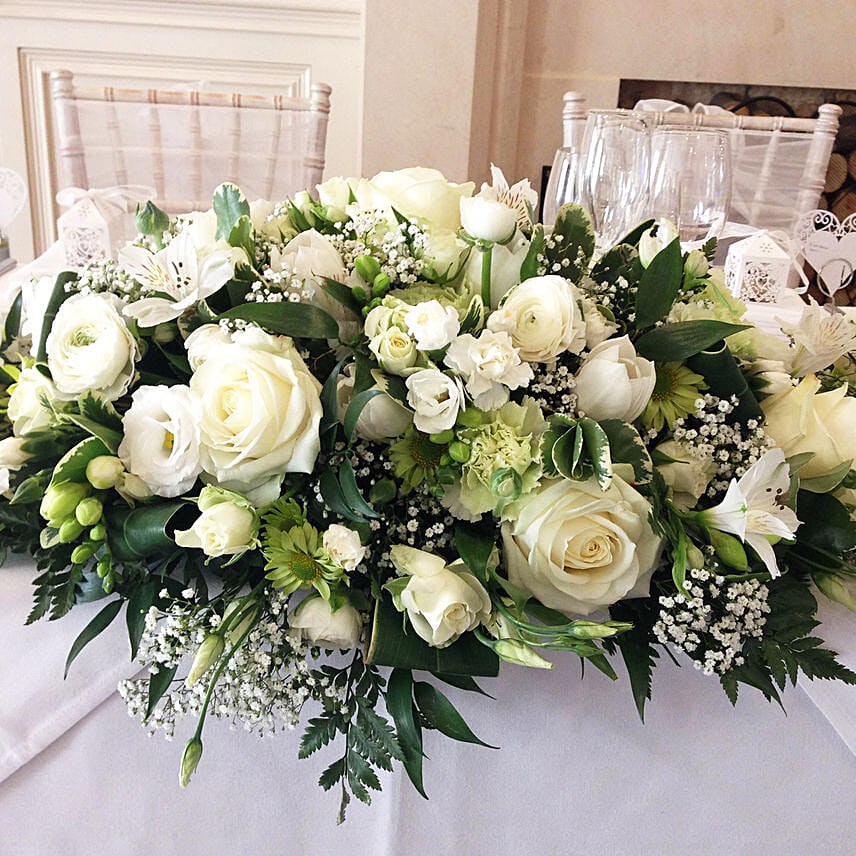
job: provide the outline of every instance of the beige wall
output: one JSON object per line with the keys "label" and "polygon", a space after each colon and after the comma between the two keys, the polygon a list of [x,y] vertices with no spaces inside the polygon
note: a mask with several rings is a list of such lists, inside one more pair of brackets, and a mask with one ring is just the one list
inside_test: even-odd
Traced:
{"label": "beige wall", "polygon": [[561,108],[563,91],[577,89],[587,93],[590,108],[615,106],[620,78],[662,79],[856,88],[856,59],[851,42],[856,29],[856,0],[529,0],[521,97],[524,108],[518,134],[516,174],[539,179],[541,165],[551,161],[554,149],[561,143]]}

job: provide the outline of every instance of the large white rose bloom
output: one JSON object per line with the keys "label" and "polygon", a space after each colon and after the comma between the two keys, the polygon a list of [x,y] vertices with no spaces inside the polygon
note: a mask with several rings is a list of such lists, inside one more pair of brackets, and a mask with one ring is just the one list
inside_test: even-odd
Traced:
{"label": "large white rose bloom", "polygon": [[174,497],[190,490],[201,471],[198,417],[199,401],[197,395],[187,386],[143,386],[134,391],[131,406],[123,418],[124,437],[118,449],[118,455],[128,471],[142,479],[152,493],[164,497]]}
{"label": "large white rose bloom", "polygon": [[515,286],[506,295],[500,307],[489,316],[487,325],[490,330],[508,332],[522,359],[531,362],[550,362],[564,352],[579,353],[584,348],[586,340],[586,325],[577,303],[580,295],[576,287],[558,274],[527,279]]}
{"label": "large white rose bloom", "polygon": [[200,400],[201,457],[203,469],[221,485],[239,491],[255,490],[273,479],[278,484],[285,472],[311,472],[320,447],[319,428],[322,411],[319,382],[311,375],[288,337],[271,337],[256,328],[235,336],[236,341],[213,351],[193,374],[189,384]]}
{"label": "large white rose bloom", "polygon": [[19,377],[14,386],[8,403],[7,416],[12,425],[14,434],[18,436],[47,427],[50,423],[51,415],[49,410],[42,406],[42,397],[50,401],[57,399],[58,395],[55,385],[33,365],[21,370]]}
{"label": "large white rose bloom", "polygon": [[638,355],[628,336],[605,340],[590,350],[577,375],[575,387],[578,409],[593,419],[621,419],[631,422],[643,412],[653,392],[656,381],[656,370],[653,362]]}
{"label": "large white rose bloom", "polygon": [[647,501],[620,477],[614,476],[610,487],[604,492],[593,478],[583,482],[566,480],[545,482],[538,492],[528,496],[521,502],[517,518],[502,525],[505,564],[511,582],[530,592],[544,604],[569,615],[587,615],[625,598],[647,596],[650,581],[660,553],[660,539],[653,531],[648,521],[651,508]]}
{"label": "large white rose bloom", "polygon": [[48,365],[55,385],[61,397],[73,398],[89,390],[100,392],[109,400],[114,400],[126,393],[134,374],[134,363],[139,354],[139,346],[121,314],[123,304],[116,295],[103,293],[79,293],[65,300],[56,315],[46,344]]}

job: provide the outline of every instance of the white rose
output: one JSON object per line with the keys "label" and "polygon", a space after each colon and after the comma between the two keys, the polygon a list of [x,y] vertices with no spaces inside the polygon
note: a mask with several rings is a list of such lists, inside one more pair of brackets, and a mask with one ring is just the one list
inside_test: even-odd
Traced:
{"label": "white rose", "polygon": [[280,481],[284,472],[311,472],[320,447],[319,428],[322,411],[319,383],[309,372],[296,350],[286,337],[271,337],[258,330],[258,335],[245,331],[252,337],[219,348],[194,372],[189,385],[200,398],[199,420],[201,435],[201,457],[203,469],[224,486],[246,491],[259,487],[269,480]]}
{"label": "white rose", "polygon": [[204,324],[192,332],[185,341],[185,346],[190,367],[195,371],[211,354],[224,345],[229,344],[232,340],[230,335],[218,324]]}
{"label": "white rose", "polygon": [[631,422],[643,412],[653,392],[656,381],[656,372],[654,363],[638,355],[628,336],[606,340],[592,349],[577,373],[575,389],[578,408],[588,416],[596,420],[614,418]]}
{"label": "white rose", "polygon": [[437,299],[416,304],[404,314],[404,321],[410,334],[416,341],[416,345],[419,350],[430,351],[441,349],[450,343],[460,330],[460,323],[457,311],[452,306],[443,306]]}
{"label": "white rose", "polygon": [[[522,233],[518,232],[514,239],[506,245],[497,244],[493,248],[491,256],[491,307],[496,308],[506,293],[521,281],[520,270],[529,250],[530,242]],[[469,254],[465,268],[465,277],[476,292],[480,289],[483,258],[483,253],[474,251]]]}
{"label": "white rose", "polygon": [[364,332],[367,338],[371,339],[393,326],[399,326],[403,329],[405,313],[410,309],[409,305],[395,299],[387,297],[384,302],[369,311],[364,321]]}
{"label": "white rose", "polygon": [[467,244],[460,239],[455,231],[433,226],[426,230],[422,256],[425,268],[438,278],[443,277],[448,281],[455,278],[459,271],[462,258],[469,248]]}
{"label": "white rose", "polygon": [[647,597],[650,581],[660,553],[660,538],[655,535],[648,522],[651,507],[645,499],[618,476],[614,476],[611,486],[604,493],[593,478],[583,482],[564,480],[544,483],[540,489],[522,502],[517,519],[502,525],[504,558],[510,582],[530,592],[546,606],[571,614],[587,615],[627,597]]}
{"label": "white rose", "polygon": [[201,514],[189,530],[175,530],[174,539],[179,547],[201,549],[206,555],[213,557],[239,554],[258,545],[258,517],[249,502],[239,495],[226,490],[210,486],[203,488],[197,504]]}
{"label": "white rose", "polygon": [[437,369],[425,369],[410,375],[405,381],[408,390],[407,401],[415,412],[414,423],[417,429],[428,434],[438,433],[453,427],[463,402],[463,392],[459,381],[450,377]]}
{"label": "white rose", "polygon": [[766,416],[764,430],[789,457],[806,452],[813,452],[815,456],[800,469],[800,477],[809,478],[826,474],[847,460],[856,460],[856,399],[847,395],[847,386],[842,386],[827,392],[819,393],[820,381],[811,373],[796,386],[765,399],[761,404]]}
{"label": "white rose", "polygon": [[8,437],[0,441],[0,493],[7,494],[10,489],[10,474],[19,470],[31,456],[22,449],[23,439],[16,437]]}
{"label": "white rose", "polygon": [[338,524],[331,524],[324,533],[322,539],[323,546],[328,552],[334,561],[349,572],[354,570],[365,557],[366,549],[361,543],[359,533],[345,526]]}
{"label": "white rose", "polygon": [[505,331],[509,333],[522,358],[530,362],[550,362],[564,352],[578,353],[585,347],[585,322],[577,304],[579,293],[576,287],[560,276],[548,275],[529,279],[517,285],[507,293],[501,306],[488,317],[487,328],[496,331]]}
{"label": "white rose", "polygon": [[495,243],[503,243],[511,238],[516,228],[517,220],[517,212],[499,201],[476,196],[471,198],[461,198],[460,203],[461,226],[471,237]]}
{"label": "white rose", "polygon": [[417,634],[432,646],[440,648],[449,646],[464,633],[475,629],[478,625],[490,621],[491,601],[485,589],[475,576],[467,571],[462,561],[447,567],[443,558],[401,544],[391,547],[390,555],[393,563],[400,572],[410,575],[410,579],[398,598]]}
{"label": "white rose", "polygon": [[45,398],[50,401],[58,398],[58,393],[52,381],[43,375],[34,365],[21,370],[19,377],[12,389],[8,405],[7,416],[13,427],[14,434],[18,436],[47,427],[50,423],[51,412],[42,406],[41,399]]}
{"label": "white rose", "polygon": [[108,400],[114,400],[126,393],[134,374],[134,363],[139,354],[138,344],[121,314],[123,303],[114,294],[74,294],[64,301],[56,315],[47,342],[47,361],[54,382],[61,396],[71,398],[90,390],[101,392]]}
{"label": "white rose", "polygon": [[[413,421],[413,413],[385,392],[368,399],[361,412],[355,427],[355,435],[364,439],[377,442],[399,436],[404,433]],[[352,396],[354,385],[354,376],[350,373],[343,373],[339,379],[337,389],[338,408],[340,421],[344,419],[345,413]]]}
{"label": "white rose", "polygon": [[39,351],[41,333],[46,310],[55,285],[56,276],[45,276],[37,280],[32,279],[24,283],[21,288],[22,295],[21,322],[20,332],[22,336],[29,336],[31,340],[30,353],[34,355]]}
{"label": "white rose", "polygon": [[153,494],[165,497],[175,497],[189,490],[201,472],[198,418],[198,396],[185,385],[168,386],[141,386],[134,391],[131,406],[123,418],[124,437],[118,449],[118,456],[128,471],[142,479]]}
{"label": "white rose", "polygon": [[508,390],[528,385],[534,375],[531,366],[522,360],[508,333],[483,330],[477,338],[468,333],[458,337],[450,344],[444,360],[447,365],[464,376],[467,390],[477,407],[483,410],[490,410],[500,408],[509,398]]}
{"label": "white rose", "polygon": [[583,297],[582,301],[585,323],[586,347],[590,349],[595,347],[615,334],[617,330],[617,325],[606,318],[599,310],[596,304],[591,298]]}
{"label": "white rose", "polygon": [[359,613],[354,606],[349,603],[342,604],[334,613],[329,603],[320,597],[309,596],[297,606],[290,620],[290,626],[300,632],[301,637],[312,645],[335,650],[355,648],[359,643],[362,630],[362,621]]}
{"label": "white rose", "polygon": [[667,440],[657,446],[656,450],[673,459],[674,463],[659,464],[657,468],[663,477],[666,484],[673,492],[673,499],[677,507],[683,511],[687,511],[694,507],[716,473],[716,465],[711,457],[697,454],[692,449],[673,440]]}
{"label": "white rose", "polygon": [[325,206],[328,219],[335,222],[346,220],[346,209],[350,200],[350,184],[348,180],[342,177],[333,177],[316,186],[320,203]]}
{"label": "white rose", "polygon": [[640,261],[643,267],[647,268],[655,256],[679,236],[677,228],[672,222],[664,218],[660,218],[641,236],[638,249]]}
{"label": "white rose", "polygon": [[392,374],[401,375],[415,364],[417,359],[417,349],[416,345],[409,335],[398,327],[393,326],[378,334],[369,341],[369,348],[375,355],[381,368]]}

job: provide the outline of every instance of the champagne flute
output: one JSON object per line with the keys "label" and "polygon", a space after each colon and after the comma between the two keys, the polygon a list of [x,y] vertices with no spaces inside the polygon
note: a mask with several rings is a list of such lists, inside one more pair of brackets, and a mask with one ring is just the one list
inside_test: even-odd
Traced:
{"label": "champagne flute", "polygon": [[579,147],[569,146],[563,146],[556,151],[543,201],[543,223],[547,226],[552,226],[561,207],[568,203],[577,203],[581,201],[580,171],[581,154]]}

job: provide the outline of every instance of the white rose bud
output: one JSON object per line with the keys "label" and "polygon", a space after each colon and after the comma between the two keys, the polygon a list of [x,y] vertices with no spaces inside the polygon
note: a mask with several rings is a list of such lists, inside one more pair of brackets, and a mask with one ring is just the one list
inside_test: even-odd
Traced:
{"label": "white rose bud", "polygon": [[688,253],[684,266],[684,271],[687,276],[693,278],[699,278],[703,277],[708,273],[709,265],[707,258],[700,250],[693,250]]}
{"label": "white rose bud", "polygon": [[8,404],[7,415],[16,436],[45,428],[51,423],[51,412],[41,405],[42,398],[52,401],[57,399],[59,395],[55,385],[34,366],[22,369],[12,391]]}
{"label": "white rose bud", "polygon": [[590,349],[595,347],[615,334],[618,326],[613,322],[608,320],[598,308],[594,301],[587,297],[583,297],[582,302],[585,320],[586,347]]}
{"label": "white rose bud", "polygon": [[320,203],[325,206],[327,217],[333,221],[344,221],[346,216],[346,209],[349,203],[350,193],[350,185],[347,179],[340,177],[333,177],[316,186]]}
{"label": "white rose bud", "polygon": [[300,632],[301,637],[312,645],[335,650],[355,648],[359,643],[362,630],[362,621],[359,613],[353,605],[347,602],[334,611],[328,602],[320,597],[308,597],[299,604],[290,620],[290,626]]}
{"label": "white rose bud", "polygon": [[206,485],[202,490],[198,503],[201,514],[189,530],[176,530],[174,537],[176,544],[181,547],[202,549],[205,554],[212,557],[238,554],[255,547],[258,542],[258,517],[249,502],[239,495],[227,490]]}
{"label": "white rose bud", "polygon": [[425,369],[410,375],[405,382],[408,390],[407,402],[415,410],[414,423],[417,429],[429,434],[435,434],[453,427],[464,400],[463,391],[459,380],[450,377],[437,369]]}
{"label": "white rose bud", "polygon": [[416,345],[407,333],[397,327],[393,326],[380,333],[370,340],[369,347],[376,357],[381,368],[391,374],[401,375],[415,364],[418,355]]}
{"label": "white rose bud", "polygon": [[[373,441],[377,441],[401,436],[413,422],[413,412],[386,393],[382,393],[369,399],[360,413],[355,430],[356,436]],[[347,370],[339,378],[337,388],[339,419],[343,420],[352,396],[354,385],[354,376]]]}
{"label": "white rose bud", "polygon": [[339,524],[333,524],[324,532],[322,540],[323,547],[328,551],[335,562],[340,565],[347,571],[353,571],[366,556],[366,549],[361,543],[359,533],[349,528]]}
{"label": "white rose bud", "polygon": [[660,218],[641,237],[639,243],[639,255],[642,266],[647,268],[656,255],[679,236],[677,228],[672,222],[664,218]]}
{"label": "white rose bud", "polygon": [[461,226],[471,237],[489,242],[503,244],[513,236],[517,222],[517,212],[501,202],[479,196],[469,198],[461,198],[460,203]]}

